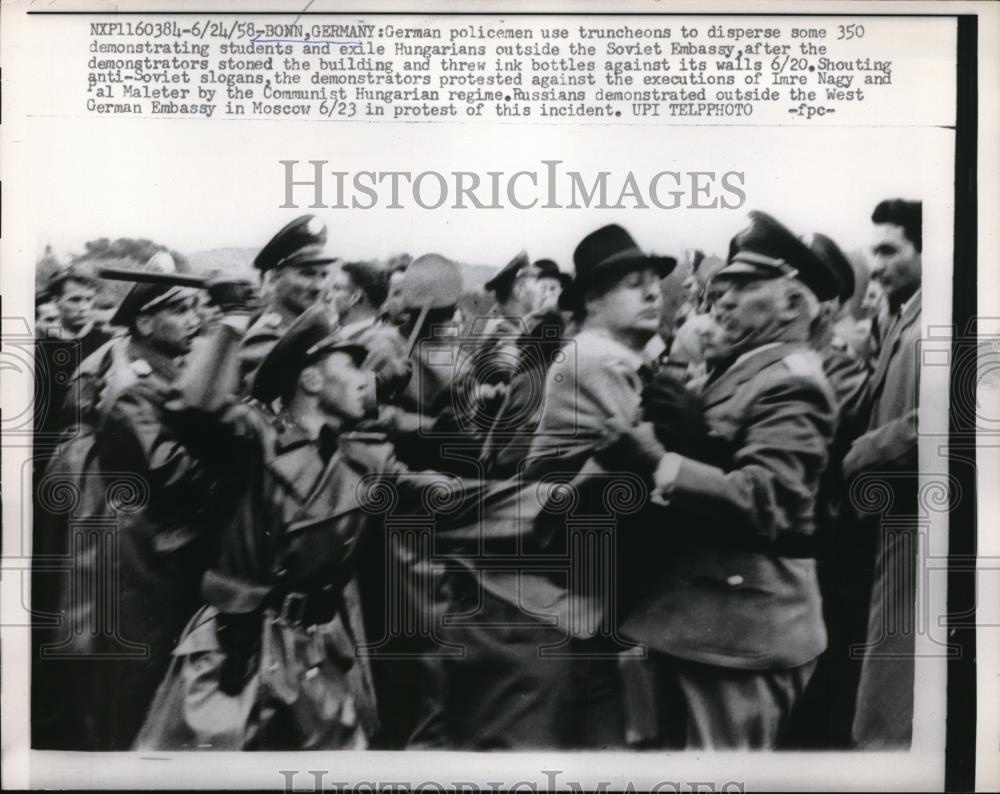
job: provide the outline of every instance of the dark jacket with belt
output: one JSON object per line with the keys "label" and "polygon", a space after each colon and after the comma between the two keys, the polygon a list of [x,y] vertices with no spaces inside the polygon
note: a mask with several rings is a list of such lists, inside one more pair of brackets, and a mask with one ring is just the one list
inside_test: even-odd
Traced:
{"label": "dark jacket with belt", "polygon": [[[64,631],[47,654],[75,658],[71,704],[66,709],[94,748],[127,750],[167,666],[171,651],[187,621],[199,606],[198,580],[213,556],[212,482],[175,432],[164,407],[178,373],[175,362],[134,337],[111,340],[82,365],[77,377],[79,402],[75,409],[81,420],[49,466],[40,485],[40,503],[48,509],[38,518],[49,523],[45,533],[48,550],[67,555],[73,569],[63,575],[57,604]],[[53,499],[60,488],[68,488],[78,496],[61,514]]]}
{"label": "dark jacket with belt", "polygon": [[772,669],[799,666],[823,651],[826,641],[814,558],[809,558],[816,496],[837,418],[834,398],[817,355],[800,345],[783,343],[756,350],[738,360],[703,390],[706,417],[713,432],[729,443],[734,456],[728,471],[682,457],[663,523],[647,528],[667,537],[658,579],[621,626],[624,636],[667,654],[707,664],[744,669]]}
{"label": "dark jacket with belt", "polygon": [[[136,746],[165,749],[209,745],[217,749],[360,749],[376,727],[374,696],[365,657],[356,658],[356,645],[366,642],[354,570],[362,533],[386,511],[381,500],[392,497],[394,487],[406,490],[405,473],[382,434],[321,432],[315,440],[283,414],[274,419],[248,404],[217,400],[210,387],[199,404],[172,403],[171,412],[195,454],[218,484],[217,500],[224,515],[216,563],[204,574],[200,591],[207,607],[192,621],[174,654],[178,660],[156,697],[158,715],[151,713]],[[219,326],[210,344],[219,347],[219,371],[230,371],[237,339],[230,328]],[[257,705],[243,715],[222,705],[229,696]],[[414,475],[412,486],[415,490],[429,483]],[[285,650],[273,663],[275,646]],[[193,680],[198,670],[212,672]],[[217,714],[204,705],[215,702]]]}

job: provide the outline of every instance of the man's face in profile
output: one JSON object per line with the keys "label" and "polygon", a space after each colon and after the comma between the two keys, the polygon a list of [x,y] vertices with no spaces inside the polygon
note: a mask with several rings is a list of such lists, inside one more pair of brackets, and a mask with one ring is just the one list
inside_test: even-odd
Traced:
{"label": "man's face in profile", "polygon": [[916,292],[921,282],[922,265],[921,254],[906,236],[903,227],[896,224],[875,224],[871,251],[873,263],[872,278],[881,284],[890,303],[898,307]]}

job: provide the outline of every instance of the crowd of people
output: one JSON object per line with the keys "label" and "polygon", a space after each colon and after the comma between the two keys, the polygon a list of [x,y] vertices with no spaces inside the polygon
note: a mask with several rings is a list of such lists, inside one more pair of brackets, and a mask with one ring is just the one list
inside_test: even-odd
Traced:
{"label": "crowd of people", "polygon": [[[601,226],[575,246],[572,272],[521,251],[485,284],[496,306],[485,318],[464,310],[460,264],[434,252],[386,263],[339,260],[318,217],[304,215],[281,229],[255,257],[259,280],[216,276],[197,286],[162,266],[142,270],[118,306],[98,308],[96,274],[74,265],[58,272],[37,312],[32,714],[34,747],[90,750],[543,749],[737,749],[906,747],[912,730],[921,246],[921,203],[889,198],[871,213],[872,241],[863,262],[817,231],[800,236],[766,213],[753,212],[723,258],[688,252],[680,300],[665,300],[665,285],[678,260],[644,252],[622,225]],[[888,476],[896,498],[894,520],[856,494]]]}

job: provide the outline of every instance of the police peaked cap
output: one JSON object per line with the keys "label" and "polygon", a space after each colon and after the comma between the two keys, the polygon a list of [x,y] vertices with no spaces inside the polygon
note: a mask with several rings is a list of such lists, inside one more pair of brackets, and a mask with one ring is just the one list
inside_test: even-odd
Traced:
{"label": "police peaked cap", "polygon": [[316,264],[326,264],[337,260],[326,251],[327,235],[326,225],[314,215],[309,214],[297,218],[286,225],[263,247],[254,260],[254,267],[262,272],[266,272],[275,268]]}
{"label": "police peaked cap", "polygon": [[262,402],[269,403],[281,396],[306,367],[332,353],[340,351],[348,353],[359,367],[367,355],[366,347],[331,335],[333,327],[322,306],[314,306],[301,314],[286,330],[262,362],[254,377],[251,389],[251,395]]}
{"label": "police peaked cap", "polygon": [[730,243],[728,261],[725,267],[718,271],[714,278],[741,277],[757,279],[770,279],[784,276],[797,279],[811,290],[821,302],[837,297],[840,291],[840,285],[833,267],[816,255],[812,249],[772,216],[760,211],[753,211],[749,214],[750,224],[733,237]]}
{"label": "police peaked cap", "polygon": [[513,282],[524,268],[530,266],[530,260],[527,255],[526,251],[522,250],[509,261],[500,271],[484,284],[484,289],[491,292],[494,292],[505,284]]}
{"label": "police peaked cap", "polygon": [[854,269],[845,255],[837,244],[830,238],[820,233],[814,233],[806,236],[802,239],[813,252],[818,257],[831,269],[839,285],[838,295],[840,302],[846,302],[851,299],[855,291],[856,277]]}

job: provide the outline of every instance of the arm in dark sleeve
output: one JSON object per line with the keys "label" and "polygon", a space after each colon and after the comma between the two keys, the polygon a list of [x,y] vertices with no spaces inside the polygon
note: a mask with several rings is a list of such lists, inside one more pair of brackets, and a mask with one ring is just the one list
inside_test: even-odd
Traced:
{"label": "arm in dark sleeve", "polygon": [[758,394],[748,411],[746,431],[738,441],[733,468],[730,472],[682,456],[676,476],[668,491],[671,502],[738,534],[772,541],[785,532],[811,532],[815,499],[819,479],[827,462],[829,445],[836,419],[836,411],[826,392],[810,380],[794,378],[776,383]]}
{"label": "arm in dark sleeve", "polygon": [[209,482],[203,468],[175,432],[158,405],[159,402],[146,384],[137,384],[121,393],[108,409],[101,424],[100,433],[102,459],[112,466],[143,474],[148,477],[151,490],[165,504],[200,504],[209,492]]}

